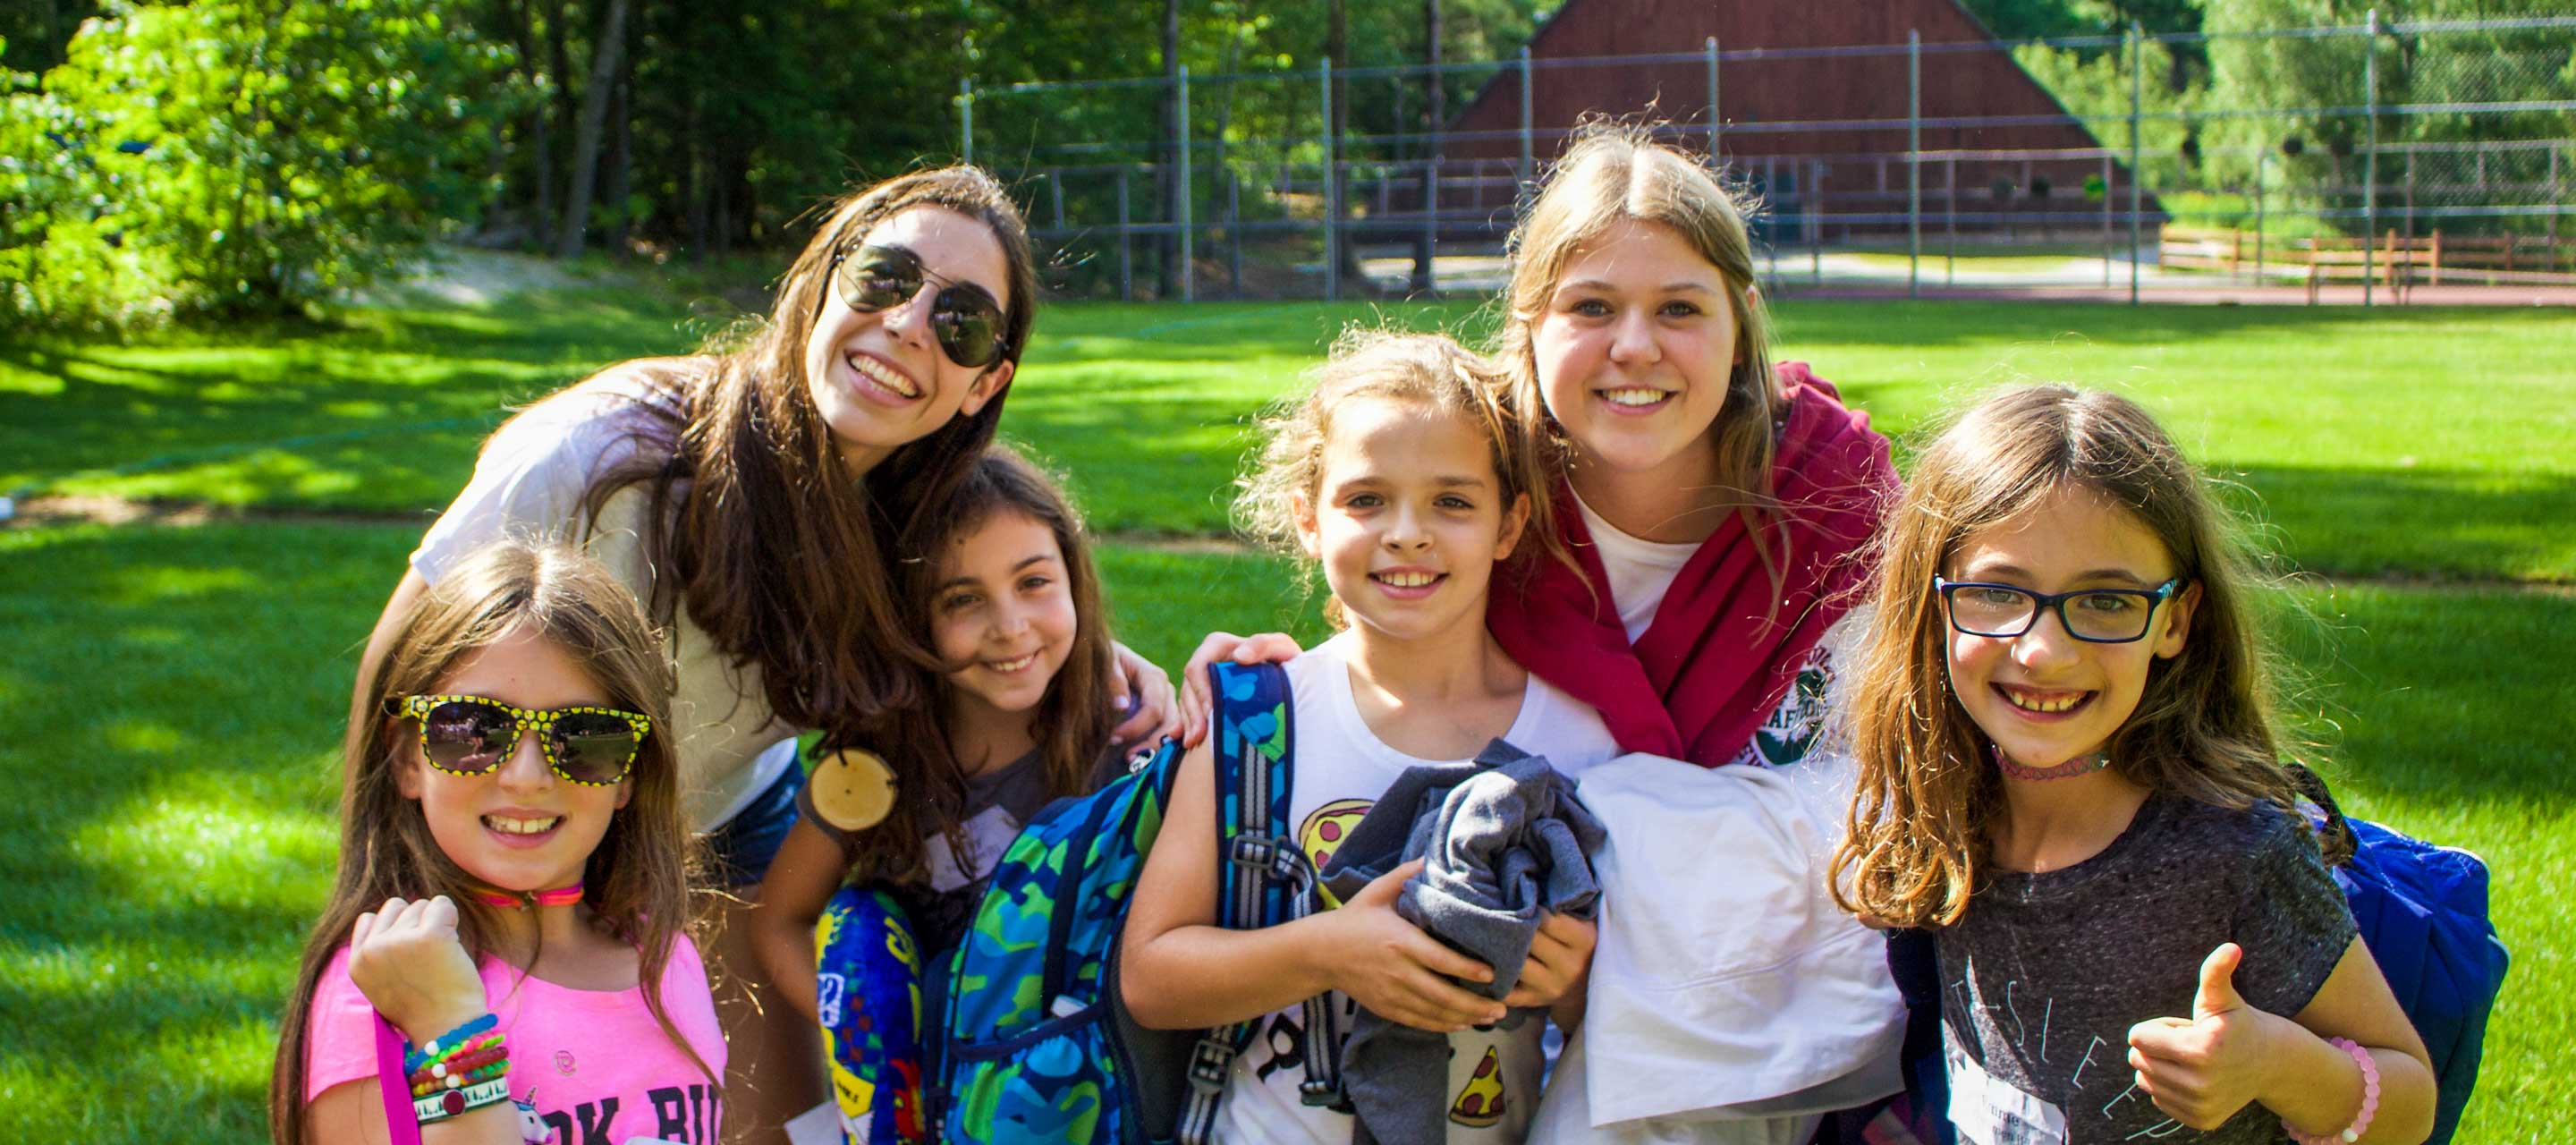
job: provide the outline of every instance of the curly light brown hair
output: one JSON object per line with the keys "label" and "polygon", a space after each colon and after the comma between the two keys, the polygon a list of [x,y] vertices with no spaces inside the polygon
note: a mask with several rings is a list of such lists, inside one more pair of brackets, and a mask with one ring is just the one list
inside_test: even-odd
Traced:
{"label": "curly light brown hair", "polygon": [[[1359,398],[1378,398],[1417,403],[1463,419],[1484,437],[1505,508],[1525,496],[1529,508],[1520,543],[1498,572],[1517,575],[1532,567],[1527,556],[1534,548],[1571,563],[1554,527],[1550,493],[1556,466],[1552,449],[1522,421],[1505,399],[1507,378],[1490,359],[1466,349],[1445,335],[1354,329],[1342,335],[1306,391],[1275,404],[1258,423],[1264,442],[1249,471],[1239,479],[1234,509],[1244,533],[1284,555],[1300,557],[1298,504],[1312,505],[1321,488],[1323,454],[1338,406]],[[1337,602],[1327,604],[1326,615],[1340,628],[1344,620]]]}

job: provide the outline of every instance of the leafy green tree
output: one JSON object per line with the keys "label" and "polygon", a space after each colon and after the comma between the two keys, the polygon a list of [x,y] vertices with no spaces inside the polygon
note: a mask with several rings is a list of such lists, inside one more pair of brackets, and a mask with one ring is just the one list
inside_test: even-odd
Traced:
{"label": "leafy green tree", "polygon": [[128,319],[157,312],[222,314],[289,310],[384,271],[424,242],[474,215],[483,198],[481,153],[495,123],[515,108],[507,50],[449,22],[433,0],[203,0],[183,5],[116,1],[71,40],[66,61],[45,74],[35,110],[46,123],[45,194],[33,209],[42,238],[22,305],[44,313]]}

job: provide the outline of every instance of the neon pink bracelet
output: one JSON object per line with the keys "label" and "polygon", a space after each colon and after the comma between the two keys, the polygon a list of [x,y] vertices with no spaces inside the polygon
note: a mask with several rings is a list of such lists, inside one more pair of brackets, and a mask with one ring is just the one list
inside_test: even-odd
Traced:
{"label": "neon pink bracelet", "polygon": [[2352,1056],[2361,1069],[2363,1083],[2362,1103],[2352,1123],[2338,1132],[2323,1134],[2305,1134],[2284,1120],[2284,1128],[2293,1140],[2301,1145],[2347,1145],[2357,1141],[2366,1131],[2375,1114],[2380,1097],[2381,1088],[2378,1067],[2367,1049],[2347,1038],[2336,1037],[2328,1039],[2330,1043]]}

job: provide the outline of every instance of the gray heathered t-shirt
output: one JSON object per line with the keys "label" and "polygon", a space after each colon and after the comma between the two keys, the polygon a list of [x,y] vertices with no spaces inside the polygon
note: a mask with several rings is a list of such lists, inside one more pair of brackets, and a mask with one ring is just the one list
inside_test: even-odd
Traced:
{"label": "gray heathered t-shirt", "polygon": [[2047,874],[1987,871],[1960,924],[1938,931],[1951,1116],[1964,1141],[2006,1145],[2140,1141],[2271,1142],[2287,1140],[2278,1117],[2254,1102],[2214,1132],[2196,1133],[2171,1120],[2134,1086],[2126,1038],[2132,1024],[2160,1017],[2190,1017],[2202,963],[2216,946],[2234,940],[2244,952],[2233,984],[2250,1005],[2287,1017],[2306,1007],[2357,933],[2345,899],[2326,872],[2307,826],[2267,805],[2239,812],[2161,794],[2151,795],[2125,831],[2097,856]]}

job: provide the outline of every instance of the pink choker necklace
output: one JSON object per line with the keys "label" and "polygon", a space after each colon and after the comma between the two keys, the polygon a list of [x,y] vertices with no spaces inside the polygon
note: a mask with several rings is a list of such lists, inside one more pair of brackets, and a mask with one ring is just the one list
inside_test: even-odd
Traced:
{"label": "pink choker necklace", "polygon": [[476,898],[489,906],[521,908],[531,905],[542,907],[570,905],[582,901],[584,894],[584,884],[577,882],[564,887],[528,892],[512,892],[478,884],[472,888]]}
{"label": "pink choker necklace", "polygon": [[2008,778],[2027,781],[2046,781],[2085,775],[2105,769],[2109,763],[2107,752],[2097,752],[2073,758],[2051,767],[2034,768],[2019,764],[2008,758],[1998,745],[1990,745],[1990,754],[1999,771]]}

